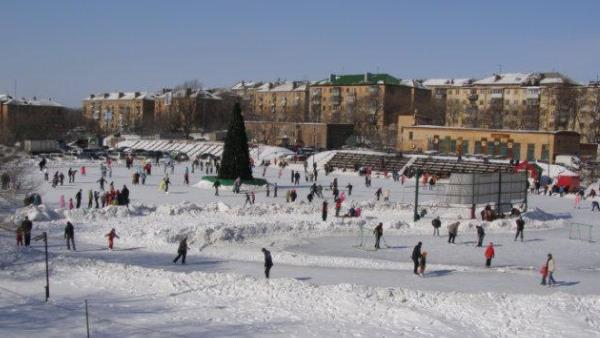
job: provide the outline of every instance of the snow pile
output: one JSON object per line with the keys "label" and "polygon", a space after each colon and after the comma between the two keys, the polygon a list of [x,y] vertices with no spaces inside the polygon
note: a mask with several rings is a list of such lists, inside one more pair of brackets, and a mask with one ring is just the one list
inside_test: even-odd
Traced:
{"label": "snow pile", "polygon": [[256,165],[260,164],[261,161],[264,160],[272,161],[274,159],[296,154],[294,152],[286,148],[274,146],[259,145],[258,148],[252,148],[250,151],[250,155]]}
{"label": "snow pile", "polygon": [[38,206],[32,205],[17,209],[14,214],[8,218],[14,223],[19,223],[27,216],[31,221],[35,222],[46,221],[50,221],[55,220],[61,218],[61,214],[57,212],[48,208],[43,204]]}

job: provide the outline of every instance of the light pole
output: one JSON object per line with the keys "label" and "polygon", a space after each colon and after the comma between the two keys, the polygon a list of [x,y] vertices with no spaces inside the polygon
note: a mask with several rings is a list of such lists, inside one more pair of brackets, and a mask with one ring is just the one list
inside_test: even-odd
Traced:
{"label": "light pole", "polygon": [[34,238],[35,241],[43,240],[44,241],[45,251],[45,260],[46,276],[45,297],[45,301],[47,302],[49,298],[50,295],[49,290],[49,276],[48,255],[48,251],[47,234],[48,233],[44,232],[42,234],[35,237]]}

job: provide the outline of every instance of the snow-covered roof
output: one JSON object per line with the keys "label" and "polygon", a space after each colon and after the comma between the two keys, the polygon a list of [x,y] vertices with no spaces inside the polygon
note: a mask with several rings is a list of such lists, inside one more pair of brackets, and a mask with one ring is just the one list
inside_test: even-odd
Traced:
{"label": "snow-covered roof", "polygon": [[425,89],[426,88],[421,81],[410,79],[402,79],[400,83],[405,86],[416,88],[421,88]]}
{"label": "snow-covered roof", "polygon": [[503,73],[499,74],[496,74],[474,82],[475,85],[522,85],[531,84],[537,79],[539,79],[539,74],[533,73]]}
{"label": "snow-covered roof", "polygon": [[84,99],[87,100],[95,101],[108,100],[130,100],[134,99],[145,100],[154,100],[154,95],[150,93],[146,92],[110,92],[108,93],[92,94]]}
{"label": "snow-covered roof", "polygon": [[[216,100],[221,100],[221,97],[209,91],[202,89],[193,89],[190,95],[193,97],[197,97],[198,96],[202,98]],[[168,91],[158,95],[156,95],[156,98],[163,98],[168,95],[172,95],[172,97],[184,97],[186,94],[186,89],[179,89],[175,91]]]}
{"label": "snow-covered roof", "polygon": [[246,81],[242,80],[234,84],[231,88],[231,90],[241,90],[257,88],[264,84],[260,81]]}
{"label": "snow-covered roof", "polygon": [[25,105],[42,106],[63,107],[63,105],[51,99],[38,99],[35,97],[31,99],[24,98],[18,99],[14,98],[7,94],[0,94],[0,103],[6,104],[17,105]]}
{"label": "snow-covered roof", "polygon": [[256,91],[259,92],[278,92],[301,91],[306,91],[307,89],[307,85],[305,82],[293,81],[287,81],[278,85],[274,85],[270,90],[268,86],[262,86]]}
{"label": "snow-covered roof", "polygon": [[457,79],[447,78],[449,79],[443,78],[439,78],[435,79],[429,79],[424,81],[423,84],[426,87],[431,87],[452,86],[457,87],[471,85],[476,80],[469,78],[461,78]]}

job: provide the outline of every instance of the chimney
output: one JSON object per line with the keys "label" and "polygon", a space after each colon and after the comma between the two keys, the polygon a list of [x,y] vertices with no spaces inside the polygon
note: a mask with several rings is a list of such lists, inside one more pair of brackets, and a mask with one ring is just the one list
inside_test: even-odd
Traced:
{"label": "chimney", "polygon": [[135,92],[134,94],[135,98],[137,98],[142,94],[139,92]]}
{"label": "chimney", "polygon": [[33,98],[33,101],[37,101],[37,97],[35,95]]}
{"label": "chimney", "polygon": [[332,73],[333,74],[330,74],[329,78],[329,82],[334,82],[336,79],[336,75]]}
{"label": "chimney", "polygon": [[120,98],[124,97],[124,93],[123,92],[119,92],[118,94],[118,98]]}
{"label": "chimney", "polygon": [[93,99],[95,98],[95,95],[94,94],[90,94],[90,98]]}
{"label": "chimney", "polygon": [[298,82],[296,81],[292,81],[292,89],[296,89],[298,86]]}
{"label": "chimney", "polygon": [[269,82],[268,87],[269,90],[273,89],[273,83],[271,82]]}
{"label": "chimney", "polygon": [[104,98],[108,98],[109,97],[109,93],[104,93]]}
{"label": "chimney", "polygon": [[185,96],[188,97],[190,97],[192,94],[192,89],[190,88],[186,88],[185,92]]}

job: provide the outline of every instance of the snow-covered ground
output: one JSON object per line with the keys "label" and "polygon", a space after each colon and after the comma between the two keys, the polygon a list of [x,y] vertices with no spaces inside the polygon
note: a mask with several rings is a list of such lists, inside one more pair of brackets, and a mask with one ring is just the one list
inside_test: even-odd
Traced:
{"label": "snow-covered ground", "polygon": [[[117,188],[127,183],[132,201],[131,206],[100,209],[58,210],[60,194],[67,200],[82,188],[86,207],[88,189],[98,190],[99,163],[75,161],[50,161],[50,172],[87,165],[87,177],[77,176],[77,183],[51,188],[46,182],[42,187],[44,206],[21,209],[7,217],[8,228],[26,214],[34,219],[34,236],[47,230],[49,237],[51,299],[44,303],[45,270],[43,248],[38,241],[29,249],[15,248],[13,233],[0,229],[0,337],[67,337],[85,335],[84,299],[88,300],[92,337],[210,337],[233,336],[330,337],[334,336],[529,337],[600,337],[600,253],[597,242],[569,240],[569,223],[596,224],[588,199],[576,210],[571,198],[530,195],[524,242],[514,241],[514,220],[506,219],[484,224],[487,234],[485,241],[496,244],[496,256],[490,269],[484,267],[483,248],[475,248],[475,225],[482,221],[469,219],[468,208],[449,208],[436,200],[442,190],[424,191],[421,201],[429,214],[419,222],[412,222],[414,182],[399,183],[382,177],[374,177],[372,187],[366,189],[361,178],[348,171],[318,177],[326,189],[334,176],[343,188],[350,182],[354,187],[341,212],[351,205],[362,207],[362,218],[335,218],[330,191],[325,192],[330,208],[328,221],[321,221],[321,199],[307,203],[308,183],[302,180],[296,203],[285,203],[285,192],[290,186],[290,170],[304,170],[300,164],[293,164],[278,177],[280,171],[270,167],[265,178],[279,185],[278,197],[266,197],[264,189],[255,190],[257,204],[244,206],[244,194],[237,195],[225,189],[216,197],[209,185],[197,184],[204,173],[192,174],[191,186],[183,186],[184,163],[177,165],[169,195],[157,190],[164,169],[155,168],[144,186],[131,186],[130,172],[121,163],[114,166],[113,179]],[[445,237],[432,237],[431,219],[439,215],[444,225],[459,219],[461,223],[456,244],[448,244]],[[540,267],[550,251],[556,258],[558,287],[540,287]],[[414,245],[421,240],[428,257],[426,278],[414,277],[410,257]],[[67,251],[62,237],[65,221],[73,221],[76,230],[77,252]],[[180,238],[190,238],[187,265],[172,264]],[[270,280],[264,280],[261,247],[271,250],[275,264]],[[379,221],[384,223],[383,249],[373,252],[371,230]],[[106,251],[105,234],[114,227],[120,237],[113,252]],[[374,191],[379,187],[390,190],[390,202],[376,201]],[[255,176],[262,177],[262,168],[255,169]],[[316,162],[326,161],[325,153]],[[362,238],[366,246],[357,247]]]}

